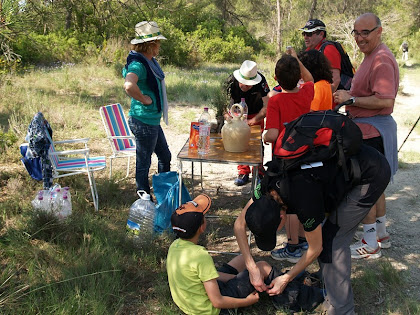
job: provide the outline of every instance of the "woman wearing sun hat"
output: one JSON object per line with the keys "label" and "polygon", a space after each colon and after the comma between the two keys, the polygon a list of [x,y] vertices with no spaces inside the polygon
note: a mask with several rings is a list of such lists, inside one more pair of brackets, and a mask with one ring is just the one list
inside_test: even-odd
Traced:
{"label": "woman wearing sun hat", "polygon": [[143,21],[135,25],[136,38],[131,40],[131,50],[127,58],[127,62],[122,71],[123,76],[125,79],[124,88],[126,92],[131,98],[131,105],[129,113],[129,126],[136,140],[136,182],[137,190],[143,190],[150,194],[150,188],[148,178],[151,161],[151,157],[154,151],[158,158],[158,172],[166,172],[170,170],[171,153],[168,146],[166,139],[160,124],[161,116],[168,125],[168,107],[166,95],[165,81],[164,80],[165,76],[160,66],[154,57],[158,55],[160,47],[160,41],[167,39],[161,34],[157,23],[153,21]]}
{"label": "woman wearing sun hat", "polygon": [[[253,61],[245,60],[239,69],[234,71],[227,80],[227,92],[230,99],[230,105],[241,102],[241,98],[245,98],[245,101],[248,107],[248,114],[247,121],[248,125],[261,125],[261,133],[264,129],[264,120],[266,113],[266,108],[268,100],[268,94],[270,90],[264,76],[257,71],[257,64]],[[234,180],[235,185],[242,186],[249,182],[250,167],[246,165],[238,165],[238,178]],[[225,119],[231,119],[227,113],[225,115]]]}

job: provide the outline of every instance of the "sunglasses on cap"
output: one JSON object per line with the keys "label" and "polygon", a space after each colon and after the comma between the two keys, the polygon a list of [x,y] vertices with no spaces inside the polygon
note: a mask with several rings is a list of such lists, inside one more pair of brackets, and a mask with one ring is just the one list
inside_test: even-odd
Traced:
{"label": "sunglasses on cap", "polygon": [[352,30],[351,34],[355,37],[360,36],[363,38],[364,38],[368,37],[370,33],[377,29],[380,26],[376,26],[376,27],[370,30],[363,30],[359,32],[355,30]]}
{"label": "sunglasses on cap", "polygon": [[313,32],[302,32],[302,36],[305,37],[305,36],[308,37],[312,37],[314,33],[315,34],[318,34],[316,35],[320,34],[320,31],[315,31]]}

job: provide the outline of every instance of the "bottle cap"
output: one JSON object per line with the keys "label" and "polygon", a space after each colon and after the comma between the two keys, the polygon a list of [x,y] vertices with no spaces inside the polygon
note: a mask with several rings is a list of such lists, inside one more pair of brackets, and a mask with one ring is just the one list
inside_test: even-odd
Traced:
{"label": "bottle cap", "polygon": [[208,107],[204,107],[204,111],[208,111]]}

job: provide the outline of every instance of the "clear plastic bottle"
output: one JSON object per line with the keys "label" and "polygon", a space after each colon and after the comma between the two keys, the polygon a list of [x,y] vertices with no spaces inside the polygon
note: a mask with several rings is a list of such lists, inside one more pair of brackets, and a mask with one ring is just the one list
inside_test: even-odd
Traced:
{"label": "clear plastic bottle", "polygon": [[40,210],[47,211],[51,211],[51,202],[50,204],[51,192],[48,190],[41,190],[40,193],[42,194],[43,198],[43,199],[40,206]]}
{"label": "clear plastic bottle", "polygon": [[31,202],[34,209],[39,210],[43,210],[44,200],[43,196],[43,192],[41,189],[41,192],[40,190],[34,200]]}
{"label": "clear plastic bottle", "polygon": [[242,120],[245,120],[246,122],[248,115],[248,107],[245,101],[245,98],[241,98],[241,100],[240,104],[242,107],[243,111],[242,116]]}
{"label": "clear plastic bottle", "polygon": [[129,214],[126,227],[127,231],[128,232],[138,236],[141,233],[152,233],[153,231],[155,212],[155,206],[154,202],[150,200],[150,195],[144,191],[140,190],[136,192],[140,198],[134,202],[130,208]]}
{"label": "clear plastic bottle", "polygon": [[56,188],[52,190],[51,195],[51,199],[50,197],[51,203],[51,210],[56,213],[60,212],[61,210],[62,202],[63,198],[63,194],[60,185],[56,184],[53,188],[55,187]]}
{"label": "clear plastic bottle", "polygon": [[67,193],[68,199],[71,203],[71,196],[70,189],[67,185],[66,187],[61,188],[63,189],[63,194],[66,193]]}
{"label": "clear plastic bottle", "polygon": [[210,115],[207,107],[205,107],[203,112],[200,116],[199,121],[199,133],[198,146],[197,144],[198,150],[198,154],[200,155],[204,155],[209,153],[210,147]]}
{"label": "clear plastic bottle", "polygon": [[72,212],[72,205],[67,192],[65,191],[64,190],[59,211],[57,214],[58,218],[62,220],[68,217]]}

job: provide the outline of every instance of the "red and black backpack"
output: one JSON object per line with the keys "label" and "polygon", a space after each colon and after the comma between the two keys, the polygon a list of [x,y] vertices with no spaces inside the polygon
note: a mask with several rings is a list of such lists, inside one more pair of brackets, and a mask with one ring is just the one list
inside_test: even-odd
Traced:
{"label": "red and black backpack", "polygon": [[[345,178],[347,182],[350,176],[347,167],[347,163],[351,156],[358,153],[362,144],[362,133],[358,126],[347,116],[338,112],[339,108],[350,103],[348,100],[347,102],[337,105],[334,110],[316,111],[307,113],[288,123],[278,137],[277,141],[281,141],[281,147],[279,151],[276,155],[276,160],[279,162],[281,170],[286,171],[298,168],[306,164],[325,161],[336,157],[337,161],[339,167],[343,168]],[[358,165],[353,165],[358,162],[352,160],[353,182],[360,176],[360,171],[357,171]]]}

